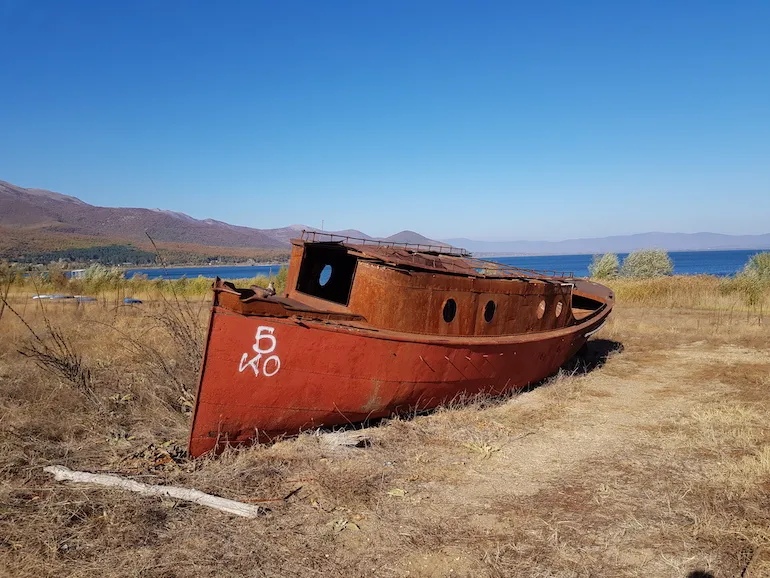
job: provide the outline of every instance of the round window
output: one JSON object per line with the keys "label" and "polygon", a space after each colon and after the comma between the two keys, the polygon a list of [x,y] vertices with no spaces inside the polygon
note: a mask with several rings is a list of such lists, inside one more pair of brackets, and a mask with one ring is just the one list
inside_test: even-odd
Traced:
{"label": "round window", "polygon": [[542,319],[545,313],[546,308],[546,304],[545,300],[542,300],[539,304],[537,310],[537,317],[538,319]]}
{"label": "round window", "polygon": [[320,286],[325,286],[329,281],[331,277],[332,273],[332,267],[328,264],[323,267],[320,273],[318,282]]}
{"label": "round window", "polygon": [[561,314],[563,310],[563,303],[560,301],[559,301],[556,306],[555,311],[555,317],[557,317],[558,318]]}
{"label": "round window", "polygon": [[450,298],[445,303],[443,309],[443,320],[448,323],[452,322],[456,315],[457,310],[457,306],[455,300]]}
{"label": "round window", "polygon": [[491,322],[494,316],[496,309],[496,305],[494,301],[490,300],[487,303],[484,309],[484,318],[487,323]]}

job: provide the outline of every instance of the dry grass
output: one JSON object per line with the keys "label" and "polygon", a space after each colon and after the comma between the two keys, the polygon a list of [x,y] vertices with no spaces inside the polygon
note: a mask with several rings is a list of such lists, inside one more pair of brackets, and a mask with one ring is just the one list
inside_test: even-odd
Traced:
{"label": "dry grass", "polygon": [[[171,280],[149,280],[141,276],[135,276],[129,279],[86,280],[74,279],[55,284],[40,278],[16,279],[9,289],[10,298],[20,298],[40,294],[51,294],[56,293],[94,297],[104,304],[115,305],[122,303],[124,297],[130,297],[142,300],[156,300],[180,298],[190,301],[209,301],[213,279],[204,277],[186,278]],[[271,279],[265,276],[258,276],[247,279],[228,279],[240,287],[248,287],[254,284],[265,288]]]}
{"label": "dry grass", "polygon": [[[671,276],[642,279],[624,278],[611,279],[601,281],[613,289],[619,301],[627,305],[647,306],[656,308],[691,309],[705,310],[759,317],[770,311],[770,282],[757,276],[740,276],[733,278],[721,278],[705,275]],[[9,289],[12,297],[30,296],[39,293],[63,293],[92,296],[105,303],[118,304],[127,296],[142,299],[155,300],[177,296],[190,300],[207,300],[213,279],[203,277],[185,278],[174,280],[149,280],[140,275],[126,280],[109,274],[104,277],[68,280],[61,275],[53,280],[39,276],[25,277],[15,277]],[[258,285],[264,287],[272,280],[279,292],[284,288],[286,272],[285,268],[276,268],[276,275],[269,279],[263,275],[248,279],[230,279],[238,286]],[[4,285],[4,275],[0,270],[0,285]]]}
{"label": "dry grass", "polygon": [[[344,448],[313,432],[272,445],[225,453],[219,459],[190,462],[179,454],[189,428],[185,394],[194,386],[197,368],[187,349],[197,340],[164,320],[169,308],[161,299],[139,308],[114,307],[109,300],[82,305],[47,303],[46,314],[89,371],[89,393],[18,352],[34,339],[16,317],[5,312],[0,327],[0,575],[17,576],[482,576],[684,576],[697,568],[720,576],[768,576],[765,552],[770,536],[770,433],[767,427],[770,329],[758,313],[706,307],[707,287],[698,299],[669,294],[655,311],[624,301],[631,285],[614,286],[621,301],[610,323],[596,337],[585,363],[571,366],[544,385],[504,400],[476,399],[408,419],[393,419],[362,431],[372,441],[368,448]],[[119,472],[149,482],[183,485],[265,506],[265,516],[249,521],[191,505],[102,489],[53,482],[41,467],[59,463],[78,470]],[[11,302],[43,340],[51,338],[37,304],[13,294]],[[184,319],[205,326],[205,309],[196,303]]]}
{"label": "dry grass", "polygon": [[691,276],[676,276],[641,279],[621,278],[603,281],[607,285],[613,289],[619,302],[629,305],[641,305],[662,308],[702,309],[718,311],[739,312],[760,315],[770,310],[770,283],[757,278],[743,276],[734,278],[719,278],[707,275],[695,275]]}

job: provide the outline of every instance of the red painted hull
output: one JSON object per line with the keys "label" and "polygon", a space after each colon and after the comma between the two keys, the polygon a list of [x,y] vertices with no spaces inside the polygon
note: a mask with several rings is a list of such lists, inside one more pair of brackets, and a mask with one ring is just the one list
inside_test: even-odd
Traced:
{"label": "red painted hull", "polygon": [[589,335],[603,323],[612,306],[606,306],[582,322],[556,330],[510,336],[457,338],[372,330],[356,324],[243,315],[220,306],[213,307],[188,451],[193,457],[231,445],[262,441],[316,427],[352,423],[418,409],[430,409],[461,394],[491,393],[496,396],[550,376],[582,347]]}

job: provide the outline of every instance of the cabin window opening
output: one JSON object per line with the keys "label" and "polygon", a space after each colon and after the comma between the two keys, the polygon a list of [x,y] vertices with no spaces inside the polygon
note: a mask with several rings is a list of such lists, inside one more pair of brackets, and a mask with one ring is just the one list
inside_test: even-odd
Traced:
{"label": "cabin window opening", "polygon": [[484,318],[487,323],[491,322],[494,316],[496,309],[496,305],[494,301],[491,300],[486,303],[484,310]]}
{"label": "cabin window opening", "polygon": [[348,304],[355,274],[357,261],[356,257],[350,255],[345,247],[337,244],[309,244],[305,246],[296,287],[297,291],[316,297],[344,305]]}
{"label": "cabin window opening", "polygon": [[546,302],[545,300],[541,300],[538,306],[537,311],[537,317],[538,319],[542,319],[545,313],[546,309]]}
{"label": "cabin window opening", "polygon": [[457,310],[457,306],[455,300],[450,298],[445,303],[443,309],[443,320],[447,323],[452,322],[456,315]]}
{"label": "cabin window opening", "polygon": [[333,271],[331,265],[327,264],[323,268],[320,273],[318,282],[321,287],[325,286],[329,281],[331,277]]}
{"label": "cabin window opening", "polygon": [[556,305],[555,310],[555,316],[556,318],[560,317],[561,314],[563,310],[563,302],[559,301]]}
{"label": "cabin window opening", "polygon": [[583,309],[593,311],[599,309],[603,304],[599,301],[578,295],[573,293],[572,298],[572,305],[573,309]]}

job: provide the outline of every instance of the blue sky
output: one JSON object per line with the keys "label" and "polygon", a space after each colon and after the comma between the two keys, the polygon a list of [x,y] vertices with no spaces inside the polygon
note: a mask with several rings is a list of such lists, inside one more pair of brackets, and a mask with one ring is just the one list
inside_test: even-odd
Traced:
{"label": "blue sky", "polygon": [[521,2],[392,2],[315,0],[304,2],[119,2],[0,0],[0,181],[64,192],[98,205],[158,207],[262,229],[300,223],[332,229],[357,228],[377,236],[411,228],[435,238],[516,239],[559,239],[652,231],[687,232],[770,233],[770,1]]}

